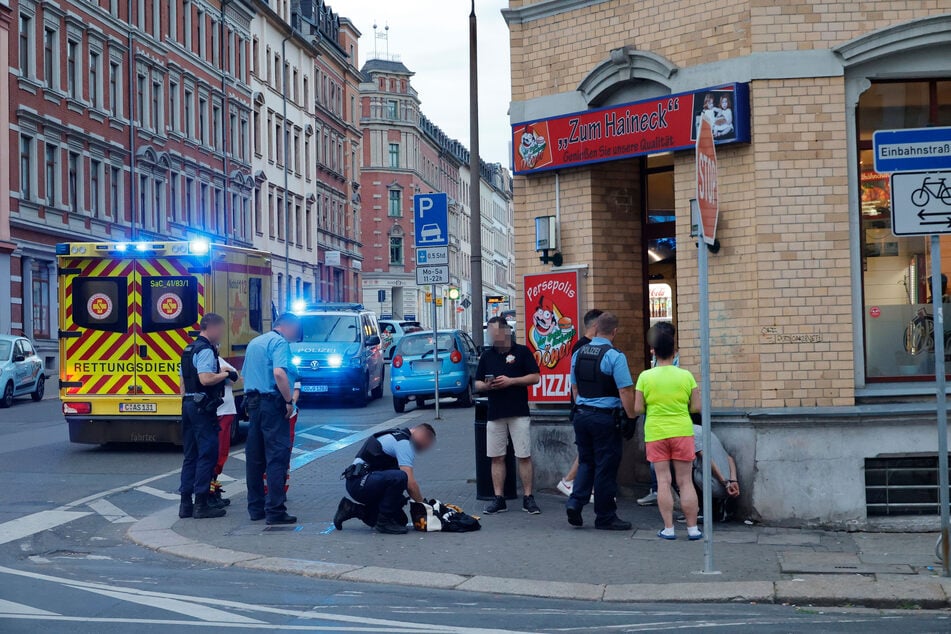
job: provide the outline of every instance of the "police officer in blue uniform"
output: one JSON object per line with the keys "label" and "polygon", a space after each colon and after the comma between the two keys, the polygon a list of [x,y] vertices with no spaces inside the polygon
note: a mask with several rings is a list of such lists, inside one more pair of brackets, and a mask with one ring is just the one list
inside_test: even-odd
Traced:
{"label": "police officer in blue uniform", "polygon": [[225,379],[237,380],[237,372],[221,370],[218,358],[217,346],[225,331],[225,319],[217,314],[208,312],[200,321],[200,335],[184,349],[181,361],[182,425],[184,457],[181,474],[179,518],[193,517],[197,519],[213,518],[225,515],[224,507],[210,502],[210,485],[219,450],[219,427],[216,409],[223,401]]}
{"label": "police officer in blue uniform", "polygon": [[342,474],[348,493],[357,503],[342,497],[334,518],[334,527],[341,531],[345,521],[356,517],[382,534],[404,534],[408,532],[406,525],[407,519],[402,509],[405,504],[404,492],[413,500],[420,503],[424,500],[414,474],[414,463],[417,452],[427,451],[435,442],[436,432],[430,424],[423,423],[411,429],[401,428],[380,432],[367,439],[354,461]]}
{"label": "police officer in blue uniform", "polygon": [[[284,313],[275,320],[272,331],[256,337],[248,344],[243,369],[245,396],[250,417],[249,432],[246,444],[246,477],[249,515],[252,521],[264,519],[268,525],[296,523],[297,518],[287,513],[285,484],[291,458],[290,419],[294,412],[293,387],[297,379],[296,370],[291,361],[292,357],[289,342],[299,340],[300,322],[296,314]],[[268,485],[266,495],[262,474],[266,474]]]}
{"label": "police officer in blue uniform", "polygon": [[631,523],[620,519],[616,514],[617,474],[622,455],[622,435],[619,423],[634,419],[634,386],[625,355],[612,346],[618,327],[618,319],[614,314],[605,312],[599,317],[596,336],[573,355],[571,366],[572,387],[576,405],[572,419],[575,431],[579,457],[579,466],[571,494],[566,504],[567,519],[572,526],[583,526],[582,510],[589,499],[593,489],[597,529],[622,531],[631,529]]}

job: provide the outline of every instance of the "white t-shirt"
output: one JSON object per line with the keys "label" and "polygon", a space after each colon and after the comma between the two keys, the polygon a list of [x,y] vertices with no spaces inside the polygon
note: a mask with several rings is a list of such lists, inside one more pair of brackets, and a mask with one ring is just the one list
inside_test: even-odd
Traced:
{"label": "white t-shirt", "polygon": [[[217,411],[217,416],[236,415],[237,413],[235,399],[233,393],[233,383],[230,379],[226,379],[224,385],[224,393],[223,397],[224,401],[219,407]],[[237,369],[222,358],[219,359],[221,371],[237,371]]]}

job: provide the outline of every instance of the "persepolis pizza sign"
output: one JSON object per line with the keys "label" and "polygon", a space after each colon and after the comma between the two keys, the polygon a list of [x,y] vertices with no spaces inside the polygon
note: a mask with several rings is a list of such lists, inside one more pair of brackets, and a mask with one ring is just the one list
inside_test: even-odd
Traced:
{"label": "persepolis pizza sign", "polygon": [[700,122],[705,119],[711,123],[715,144],[748,143],[750,139],[748,83],[735,83],[722,86],[543,119],[513,124],[513,157],[516,174],[525,174],[670,151],[694,149]]}

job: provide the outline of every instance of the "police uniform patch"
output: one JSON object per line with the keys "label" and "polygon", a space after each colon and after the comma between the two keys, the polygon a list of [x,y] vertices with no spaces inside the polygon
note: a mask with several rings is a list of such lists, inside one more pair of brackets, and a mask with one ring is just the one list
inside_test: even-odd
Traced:
{"label": "police uniform patch", "polygon": [[514,364],[516,359],[515,355],[510,354],[506,356],[505,360],[507,364]]}
{"label": "police uniform patch", "polygon": [[96,293],[91,296],[87,302],[87,310],[90,317],[97,320],[104,320],[110,317],[113,310],[113,302],[105,293]]}
{"label": "police uniform patch", "polygon": [[183,303],[180,297],[174,293],[163,293],[157,300],[156,304],[160,315],[166,319],[173,320],[177,318],[183,312]]}

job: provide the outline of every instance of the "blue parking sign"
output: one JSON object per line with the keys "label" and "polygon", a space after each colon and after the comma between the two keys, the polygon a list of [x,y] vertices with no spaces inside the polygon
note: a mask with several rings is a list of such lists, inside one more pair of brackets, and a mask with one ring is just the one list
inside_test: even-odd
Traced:
{"label": "blue parking sign", "polygon": [[415,242],[417,247],[425,247],[448,246],[449,241],[448,226],[448,198],[446,193],[430,193],[428,194],[418,194],[414,196]]}

